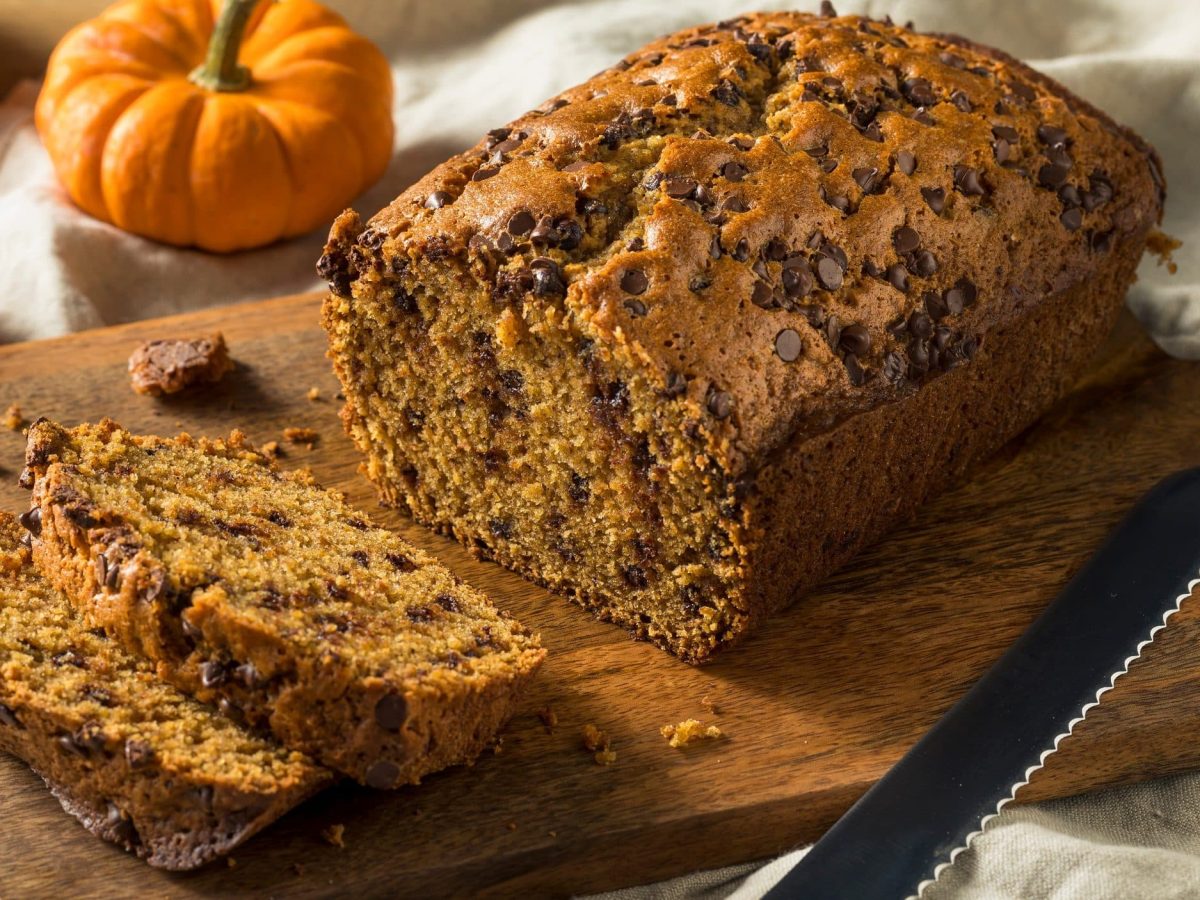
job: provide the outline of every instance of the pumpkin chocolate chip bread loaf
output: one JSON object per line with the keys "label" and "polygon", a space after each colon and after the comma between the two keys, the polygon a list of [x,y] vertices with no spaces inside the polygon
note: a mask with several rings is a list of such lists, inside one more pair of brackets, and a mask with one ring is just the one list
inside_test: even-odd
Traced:
{"label": "pumpkin chocolate chip bread loaf", "polygon": [[303,473],[279,472],[236,433],[227,442],[133,436],[110,421],[68,429],[42,419],[30,428],[23,484],[33,489],[33,506],[26,516],[37,566],[79,608],[90,626],[104,628],[132,651],[154,660],[163,679],[251,726],[268,728],[283,743],[373,787],[392,788],[449,765],[471,761],[490,743],[544,656],[536,638],[427,555],[367,519]]}
{"label": "pumpkin chocolate chip bread loaf", "polygon": [[332,287],[323,311],[333,362],[346,394],[345,423],[384,499],[683,656],[700,661],[813,584],[1035,419],[1070,385],[1112,324],[1164,202],[1158,157],[1142,140],[1057,84],[1003,54],[953,36],[926,35],[868,18],[777,13],[747,16],[663,38],[508,125],[429,174],[364,225],[352,211],[337,219],[319,268]]}
{"label": "pumpkin chocolate chip bread loaf", "polygon": [[61,595],[36,573],[15,520],[0,512],[0,748],[25,760],[43,777],[61,804],[92,832],[146,859],[151,865],[174,869],[192,869],[235,847],[333,779],[303,755],[250,732],[156,679],[151,665],[123,651],[114,642],[86,628]]}

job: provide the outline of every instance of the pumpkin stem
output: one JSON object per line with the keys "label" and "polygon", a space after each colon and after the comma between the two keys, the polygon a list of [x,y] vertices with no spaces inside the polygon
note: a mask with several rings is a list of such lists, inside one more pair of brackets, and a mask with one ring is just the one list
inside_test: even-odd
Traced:
{"label": "pumpkin stem", "polygon": [[238,63],[238,57],[245,29],[251,16],[261,0],[225,0],[208,45],[205,62],[193,70],[188,77],[191,82],[206,89],[223,92],[244,90],[250,86],[251,76],[248,68]]}

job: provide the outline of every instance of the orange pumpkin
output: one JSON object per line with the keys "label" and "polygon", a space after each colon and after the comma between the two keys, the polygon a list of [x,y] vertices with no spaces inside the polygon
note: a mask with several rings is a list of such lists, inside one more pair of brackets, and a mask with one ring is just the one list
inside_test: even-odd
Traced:
{"label": "orange pumpkin", "polygon": [[391,74],[387,61],[373,44],[351,31],[338,15],[310,0],[225,0],[124,0],[69,32],[53,52],[36,109],[36,125],[61,181],[74,202],[89,214],[134,233],[175,245],[227,252],[262,245],[322,226],[383,173],[392,151]]}

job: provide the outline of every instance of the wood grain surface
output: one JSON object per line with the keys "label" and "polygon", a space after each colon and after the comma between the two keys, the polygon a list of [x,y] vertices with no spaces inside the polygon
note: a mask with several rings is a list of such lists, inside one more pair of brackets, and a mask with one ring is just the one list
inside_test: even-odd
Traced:
{"label": "wood grain surface", "polygon": [[[157,872],[88,834],[63,813],[38,779],[16,760],[0,757],[0,896],[396,896],[572,894],[646,882],[693,870],[764,858],[815,838],[892,764],[1027,626],[1138,497],[1164,474],[1200,463],[1200,366],[1167,359],[1125,318],[1093,372],[1044,421],[979,469],[972,480],[927,505],[920,515],[737,648],[705,668],[691,668],[508,572],[377,506],[337,418],[338,403],[317,320],[318,298],[303,295],[0,348],[0,408],[17,401],[28,416],[46,415],[69,424],[109,415],[136,431],[214,435],[239,427],[257,441],[279,439],[284,426],[311,426],[321,433],[315,448],[289,447],[285,465],[306,467],[443,560],[540,633],[551,654],[543,676],[506,732],[501,752],[390,794],[338,786],[306,804],[235,852],[236,867],[220,862],[186,876]],[[1060,796],[1200,765],[1198,615],[1185,603],[1184,610],[1026,790],[1028,798]],[[240,369],[209,395],[164,401],[135,396],[128,387],[124,361],[139,339],[200,334],[222,328]],[[0,506],[19,512],[28,499],[15,485],[24,446],[20,433],[0,432]],[[681,750],[669,749],[659,727],[690,717],[719,725],[727,736]],[[580,728],[590,722],[610,734],[617,762],[602,767],[581,747]],[[331,824],[345,824],[345,849],[326,844],[320,832]],[[559,720],[551,731],[536,714],[549,705]]]}

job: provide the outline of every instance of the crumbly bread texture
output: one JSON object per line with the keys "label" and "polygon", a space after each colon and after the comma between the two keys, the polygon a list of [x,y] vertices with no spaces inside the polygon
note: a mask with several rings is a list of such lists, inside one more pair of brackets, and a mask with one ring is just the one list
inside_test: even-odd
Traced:
{"label": "crumbly bread texture", "polygon": [[1067,389],[1107,333],[1162,208],[1164,185],[1157,155],[1142,140],[1060,86],[1001,53],[949,35],[926,35],[868,18],[770,13],[699,27],[659,40],[501,129],[434,170],[365,224],[351,211],[338,218],[318,267],[331,286],[323,311],[333,362],[346,394],[344,420],[383,499],[692,661],[702,660],[812,585],[1030,423]]}
{"label": "crumbly bread texture", "polygon": [[36,572],[15,519],[0,512],[0,748],[25,760],[43,777],[63,806],[92,832],[146,859],[152,865],[172,869],[192,869],[235,847],[331,780],[333,776],[303,755],[249,731],[155,678],[152,665],[129,654],[103,635],[87,628],[61,595]]}
{"label": "crumbly bread texture", "polygon": [[281,742],[371,786],[390,789],[452,764],[470,762],[492,741],[544,656],[536,638],[437,562],[315,484],[307,473],[279,472],[236,433],[228,440],[132,436],[110,420],[69,430],[41,419],[30,428],[23,483],[33,489],[33,507],[26,517],[37,565],[80,609],[91,626],[104,628],[130,650],[156,661],[160,676],[230,716],[273,732]]}
{"label": "crumbly bread texture", "polygon": [[128,365],[132,388],[136,393],[157,396],[177,393],[193,385],[216,383],[234,368],[222,334],[218,332],[207,337],[192,339],[166,339],[150,341],[142,344],[131,354]]}

